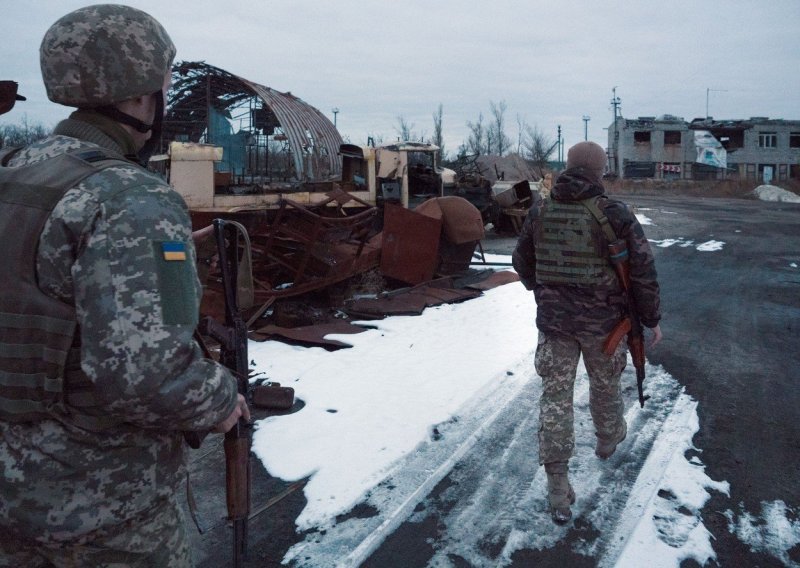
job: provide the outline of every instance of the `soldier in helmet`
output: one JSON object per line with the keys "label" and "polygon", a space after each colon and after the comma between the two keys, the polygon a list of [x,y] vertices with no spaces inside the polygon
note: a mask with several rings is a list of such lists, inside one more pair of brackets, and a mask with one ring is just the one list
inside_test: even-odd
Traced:
{"label": "soldier in helmet", "polygon": [[661,340],[659,289],[652,252],[640,224],[624,203],[607,198],[601,179],[608,157],[597,143],[584,141],[569,149],[565,171],[557,178],[548,199],[538,201],[529,211],[512,257],[514,266],[526,288],[534,292],[537,305],[536,323],[539,333],[535,361],[536,370],[542,379],[543,389],[540,405],[539,462],[544,465],[548,483],[548,497],[553,521],[565,524],[571,517],[570,505],[575,502],[575,494],[568,478],[568,463],[574,448],[573,409],[573,389],[579,357],[583,357],[590,383],[590,411],[597,435],[595,454],[601,459],[608,459],[627,434],[620,383],[620,376],[626,364],[624,341],[612,356],[605,355],[602,346],[609,333],[627,312],[626,295],[611,266],[607,247],[611,234],[625,241],[629,255],[632,292],[642,325],[653,330],[651,346]]}
{"label": "soldier in helmet", "polygon": [[186,479],[183,431],[228,431],[242,417],[249,420],[249,411],[227,369],[205,358],[193,339],[201,290],[195,271],[190,221],[185,203],[163,180],[140,166],[158,136],[175,48],[163,27],[147,13],[121,5],[94,5],[66,14],[47,31],[40,47],[41,69],[50,100],[77,108],[49,137],[0,158],[0,246],[5,268],[0,275],[0,437],[0,566],[189,566],[190,562],[185,524],[175,495]]}

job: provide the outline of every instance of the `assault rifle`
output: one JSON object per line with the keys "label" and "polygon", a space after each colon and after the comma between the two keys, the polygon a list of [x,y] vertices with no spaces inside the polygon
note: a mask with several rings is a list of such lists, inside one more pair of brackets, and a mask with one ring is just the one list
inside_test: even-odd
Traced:
{"label": "assault rifle", "polygon": [[[239,393],[248,399],[249,369],[247,346],[247,328],[239,310],[239,253],[240,241],[244,241],[245,250],[249,250],[249,239],[243,226],[235,222],[216,219],[212,222],[218,251],[225,303],[225,325],[221,324],[209,317],[204,318],[199,326],[201,334],[209,336],[220,344],[220,362],[229,369],[236,379]],[[246,556],[247,542],[247,526],[250,504],[250,460],[251,426],[242,417],[225,435],[224,446],[226,461],[226,500],[229,520],[233,523],[233,566],[239,568]],[[197,447],[191,442],[192,447]]]}
{"label": "assault rifle", "polygon": [[628,301],[628,315],[616,325],[604,342],[603,352],[610,357],[615,351],[623,336],[627,335],[627,344],[632,357],[634,367],[636,371],[638,394],[640,405],[643,409],[645,400],[651,398],[643,394],[643,384],[645,377],[645,353],[643,328],[637,312],[630,280],[630,261],[626,242],[621,239],[616,239],[608,245],[610,260]]}

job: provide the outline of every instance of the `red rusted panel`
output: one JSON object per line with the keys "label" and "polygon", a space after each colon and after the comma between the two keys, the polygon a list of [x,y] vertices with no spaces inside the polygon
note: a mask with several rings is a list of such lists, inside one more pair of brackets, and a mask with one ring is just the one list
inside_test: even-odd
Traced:
{"label": "red rusted panel", "polygon": [[505,270],[503,271],[493,272],[486,278],[480,281],[468,285],[469,288],[485,291],[503,285],[520,281],[519,276],[514,272]]}
{"label": "red rusted panel", "polygon": [[393,204],[385,205],[383,238],[380,269],[384,275],[410,284],[417,284],[431,279],[438,264],[439,243],[442,224],[441,219],[435,219]]}
{"label": "red rusted panel", "polygon": [[380,318],[391,315],[419,315],[425,308],[448,303],[455,303],[480,296],[481,292],[474,289],[459,289],[444,287],[439,283],[429,283],[374,299],[361,299],[348,303],[347,312],[354,316],[369,318]]}
{"label": "red rusted panel", "polygon": [[271,338],[287,340],[292,343],[330,348],[351,347],[346,343],[333,339],[325,339],[328,334],[355,334],[367,331],[365,328],[342,322],[326,324],[320,324],[291,328],[282,327],[274,325],[263,326],[248,334],[249,338],[258,341],[264,341]]}

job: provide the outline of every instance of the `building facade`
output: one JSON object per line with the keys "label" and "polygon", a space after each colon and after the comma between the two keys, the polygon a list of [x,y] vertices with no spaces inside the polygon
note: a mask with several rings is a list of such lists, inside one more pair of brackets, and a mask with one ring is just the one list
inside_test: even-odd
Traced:
{"label": "building facade", "polygon": [[623,178],[688,179],[737,179],[769,182],[800,179],[800,121],[755,117],[745,120],[729,120],[717,121],[712,118],[698,119],[687,122],[681,117],[665,115],[660,117],[640,117],[636,119],[617,118],[609,127],[608,141],[609,171]]}

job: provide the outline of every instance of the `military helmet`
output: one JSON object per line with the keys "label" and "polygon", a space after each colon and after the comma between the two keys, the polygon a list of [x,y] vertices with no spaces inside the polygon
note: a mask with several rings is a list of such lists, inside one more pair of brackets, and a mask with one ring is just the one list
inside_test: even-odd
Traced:
{"label": "military helmet", "polygon": [[121,5],[104,4],[90,6],[73,11],[56,21],[45,34],[40,47],[40,64],[48,98],[53,102],[76,107],[98,107],[157,92],[162,89],[165,75],[170,70],[176,51],[175,47],[165,29],[150,15],[137,9]]}

